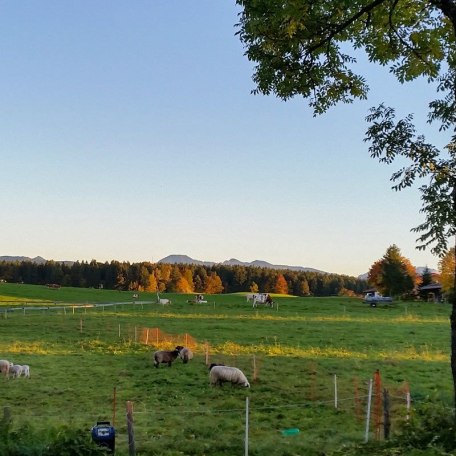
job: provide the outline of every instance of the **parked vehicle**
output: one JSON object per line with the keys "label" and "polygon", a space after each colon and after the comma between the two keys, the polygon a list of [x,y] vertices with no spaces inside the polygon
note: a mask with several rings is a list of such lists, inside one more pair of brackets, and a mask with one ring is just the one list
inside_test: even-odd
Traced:
{"label": "parked vehicle", "polygon": [[377,303],[388,302],[392,302],[393,300],[391,297],[385,296],[375,291],[376,292],[370,292],[366,293],[365,297],[363,302],[366,303],[370,304],[371,307],[376,307]]}

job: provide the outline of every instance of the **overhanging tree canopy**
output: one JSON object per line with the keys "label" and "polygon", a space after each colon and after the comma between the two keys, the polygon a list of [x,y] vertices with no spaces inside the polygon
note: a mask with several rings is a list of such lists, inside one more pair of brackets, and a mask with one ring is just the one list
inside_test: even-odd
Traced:
{"label": "overhanging tree canopy", "polygon": [[[370,61],[388,67],[401,83],[423,76],[430,82],[435,81],[440,98],[429,104],[428,119],[430,123],[436,122],[441,131],[450,130],[452,134],[448,145],[443,151],[428,143],[422,135],[416,133],[412,115],[396,121],[394,109],[382,105],[372,109],[367,118],[370,125],[366,135],[371,156],[389,164],[399,157],[405,157],[409,164],[393,174],[394,190],[400,190],[411,185],[419,178],[428,178],[428,183],[420,187],[422,206],[425,221],[413,230],[420,234],[418,248],[430,247],[435,254],[442,256],[448,251],[450,239],[456,240],[456,59],[456,0],[236,0],[242,8],[239,18],[238,34],[246,49],[245,54],[255,65],[253,79],[256,85],[253,92],[268,95],[272,94],[284,100],[297,96],[307,98],[315,114],[320,114],[339,102],[349,103],[367,97],[368,85],[363,75],[356,72],[356,58],[361,49],[365,51]],[[451,329],[451,364],[456,403],[456,294],[452,300]]]}

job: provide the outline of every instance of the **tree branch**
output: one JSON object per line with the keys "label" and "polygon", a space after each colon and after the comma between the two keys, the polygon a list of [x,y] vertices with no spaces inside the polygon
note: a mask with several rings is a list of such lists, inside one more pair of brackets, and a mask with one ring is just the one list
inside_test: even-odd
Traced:
{"label": "tree branch", "polygon": [[387,2],[389,0],[374,0],[371,4],[367,5],[360,10],[354,15],[335,27],[327,36],[312,46],[308,47],[308,53],[311,53],[319,48],[325,44],[329,43],[336,35],[344,30],[362,16],[367,13],[369,13],[378,6],[382,4]]}

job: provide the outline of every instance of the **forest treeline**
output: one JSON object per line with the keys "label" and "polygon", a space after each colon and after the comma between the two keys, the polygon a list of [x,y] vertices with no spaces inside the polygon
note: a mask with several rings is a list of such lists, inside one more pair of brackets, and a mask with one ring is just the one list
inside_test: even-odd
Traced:
{"label": "forest treeline", "polygon": [[249,266],[215,264],[211,266],[202,265],[153,263],[148,262],[134,263],[113,261],[102,263],[93,260],[89,262],[75,262],[71,264],[52,261],[39,264],[30,261],[0,262],[0,279],[9,282],[45,285],[46,284],[57,284],[63,286],[110,289],[154,292],[203,293],[211,294],[243,292],[247,291],[256,292],[290,294],[300,296],[356,295],[362,293],[367,286],[366,282],[350,276],[310,271],[279,270]]}

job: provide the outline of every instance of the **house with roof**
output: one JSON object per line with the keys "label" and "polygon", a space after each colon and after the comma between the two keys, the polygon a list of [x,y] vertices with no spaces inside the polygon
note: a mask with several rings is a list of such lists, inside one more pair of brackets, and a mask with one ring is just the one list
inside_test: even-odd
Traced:
{"label": "house with roof", "polygon": [[421,296],[428,302],[442,302],[443,298],[442,293],[442,285],[436,282],[430,284],[419,287],[418,290]]}

